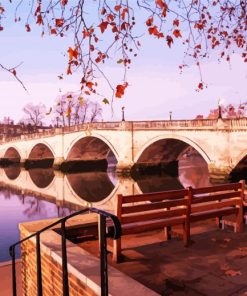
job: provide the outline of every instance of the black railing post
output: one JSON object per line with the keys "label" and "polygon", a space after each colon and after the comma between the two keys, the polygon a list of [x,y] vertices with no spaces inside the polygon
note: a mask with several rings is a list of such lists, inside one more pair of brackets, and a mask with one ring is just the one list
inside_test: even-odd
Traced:
{"label": "black railing post", "polygon": [[42,278],[41,261],[40,244],[40,234],[39,231],[36,235],[36,255],[37,273],[37,294],[38,296],[42,296]]}
{"label": "black railing post", "polygon": [[12,259],[12,284],[13,296],[16,296],[17,295],[16,288],[16,273],[15,258],[15,246],[11,246],[9,250],[10,255]]}
{"label": "black railing post", "polygon": [[106,231],[106,217],[101,214],[100,215],[100,255],[101,267],[100,265],[101,271],[101,296],[108,296],[108,278],[107,259],[107,250]]}
{"label": "black railing post", "polygon": [[66,229],[65,225],[66,221],[65,219],[61,221],[61,226],[62,244],[62,268],[63,286],[63,296],[69,296],[69,292],[68,277],[67,260],[67,255],[66,238]]}

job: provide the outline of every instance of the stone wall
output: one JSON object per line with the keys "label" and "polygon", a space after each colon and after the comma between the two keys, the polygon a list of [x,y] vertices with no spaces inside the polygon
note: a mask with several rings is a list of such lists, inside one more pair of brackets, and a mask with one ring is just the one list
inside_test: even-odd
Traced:
{"label": "stone wall", "polygon": [[[60,258],[56,258],[48,249],[42,248],[41,252],[42,272],[43,296],[59,296],[63,295],[62,275],[61,262]],[[22,278],[23,296],[28,296],[37,295],[37,285],[36,256],[36,246],[35,239],[31,239],[23,243],[21,250],[22,254]],[[94,291],[85,283],[84,283],[74,275],[71,273],[69,273],[69,286],[70,296],[76,296],[81,295],[90,296],[99,295]],[[21,230],[21,238],[27,237],[28,233],[23,227]]]}
{"label": "stone wall", "polygon": [[[100,259],[94,256],[83,249],[68,241],[67,242],[67,254],[69,281],[70,296],[79,296],[83,295],[88,296],[101,295],[100,280]],[[61,236],[52,230],[48,230],[40,235],[41,245],[42,279],[43,287],[43,296],[59,296],[63,295],[62,290],[62,269],[61,246]],[[138,296],[142,295],[149,296],[157,296],[158,294],[108,264],[108,273],[109,295],[118,296]],[[33,237],[23,243],[21,248],[22,274],[23,296],[37,296],[36,249],[36,239]],[[19,226],[21,237],[22,239],[37,231],[56,221],[55,219],[37,221],[22,223]],[[96,214],[85,214],[85,215],[72,218],[65,224],[68,226],[82,225],[84,223],[97,223],[98,218]]]}

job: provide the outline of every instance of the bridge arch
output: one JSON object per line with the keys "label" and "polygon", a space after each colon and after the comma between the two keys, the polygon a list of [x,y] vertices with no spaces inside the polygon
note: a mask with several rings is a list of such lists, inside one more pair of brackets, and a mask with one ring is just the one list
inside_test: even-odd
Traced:
{"label": "bridge arch", "polygon": [[242,161],[246,158],[247,158],[247,149],[244,150],[239,154],[238,155],[236,158],[236,160],[232,163],[233,169]]}
{"label": "bridge arch", "polygon": [[96,160],[106,158],[111,154],[112,154],[118,163],[119,155],[118,153],[112,144],[104,137],[98,134],[94,134],[94,135],[78,137],[71,142],[70,145],[65,152],[64,158],[67,160]]}
{"label": "bridge arch", "polygon": [[13,147],[9,147],[5,152],[3,158],[5,158],[11,160],[15,162],[20,162],[21,156],[21,155],[18,150],[17,148]]}
{"label": "bridge arch", "polygon": [[28,154],[28,159],[40,160],[41,159],[48,159],[55,158],[55,153],[52,147],[47,142],[43,142],[41,143],[37,143],[31,147],[31,148]]}
{"label": "bridge arch", "polygon": [[180,145],[180,149],[181,151],[178,151],[176,156],[175,157],[177,158],[181,152],[187,147],[190,146],[194,148],[203,158],[208,165],[212,162],[209,156],[204,149],[197,144],[197,143],[186,137],[178,135],[164,134],[153,138],[144,144],[144,145],[136,155],[134,159],[135,163],[139,162],[146,158],[148,153],[146,152],[151,148],[154,152],[158,146],[163,144],[163,145],[167,144],[168,141],[175,143],[176,141],[184,144],[185,145]]}

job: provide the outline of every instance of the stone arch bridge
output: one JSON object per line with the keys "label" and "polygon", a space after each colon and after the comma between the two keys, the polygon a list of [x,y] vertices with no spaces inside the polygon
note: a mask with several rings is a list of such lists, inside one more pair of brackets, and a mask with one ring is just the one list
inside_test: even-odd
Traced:
{"label": "stone arch bridge", "polygon": [[94,161],[114,157],[116,161],[118,171],[130,170],[134,165],[139,164],[148,165],[152,163],[156,164],[161,163],[170,163],[177,160],[179,156],[189,146],[193,147],[203,158],[208,166],[209,172],[212,178],[227,178],[231,172],[241,160],[245,158],[247,154],[247,118],[241,118],[237,119],[218,119],[163,121],[134,121],[91,123],[87,123],[77,126],[61,128],[55,128],[48,131],[26,135],[6,141],[3,140],[0,145],[0,158],[16,161],[23,163],[29,160],[34,160],[52,159],[55,168],[67,161],[77,161],[81,160]]}

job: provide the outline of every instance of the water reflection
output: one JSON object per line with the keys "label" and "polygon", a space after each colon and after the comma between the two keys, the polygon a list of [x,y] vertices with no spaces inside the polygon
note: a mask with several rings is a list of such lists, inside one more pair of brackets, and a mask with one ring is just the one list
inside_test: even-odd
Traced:
{"label": "water reflection", "polygon": [[178,178],[176,178],[166,175],[162,175],[158,176],[152,176],[152,178],[149,177],[151,176],[146,176],[136,181],[141,191],[145,193],[170,190],[182,189],[184,188],[180,182]]}
{"label": "water reflection", "polygon": [[109,173],[103,172],[88,172],[86,173],[75,173],[66,175],[68,181],[69,181],[70,185],[75,193],[84,200],[88,201],[89,202],[98,202],[104,199],[109,196],[115,187],[108,174]]}
{"label": "water reflection", "polygon": [[53,180],[55,175],[54,172],[55,171],[51,168],[45,168],[47,169],[41,168],[35,168],[33,169],[29,169],[29,172],[28,170],[31,179],[35,185],[39,188],[45,188],[49,186]]}
{"label": "water reflection", "polygon": [[179,179],[184,188],[191,186],[195,188],[203,187],[212,185],[210,182],[208,168],[206,163],[202,157],[198,155],[194,156],[180,159],[179,164]]}
{"label": "water reflection", "polygon": [[209,176],[207,166],[201,157],[182,157],[179,162],[179,177],[177,178],[162,175],[158,176],[147,176],[134,180],[130,178],[117,177],[113,169],[111,172],[100,172],[78,173],[64,175],[59,172],[55,172],[51,169],[33,169],[28,171],[15,167],[0,169],[0,261],[9,260],[8,253],[8,246],[19,239],[18,224],[23,221],[30,221],[67,215],[74,210],[78,210],[87,205],[97,203],[97,205],[106,209],[113,209],[115,197],[120,193],[127,195],[129,194],[177,189],[189,186],[198,187],[209,185]]}
{"label": "water reflection", "polygon": [[19,176],[21,171],[20,166],[8,166],[10,167],[5,167],[4,170],[5,173],[10,180],[14,180]]}

